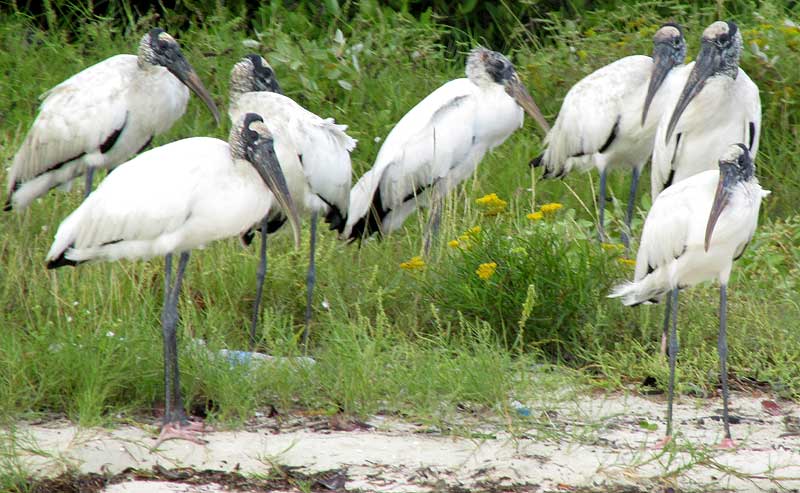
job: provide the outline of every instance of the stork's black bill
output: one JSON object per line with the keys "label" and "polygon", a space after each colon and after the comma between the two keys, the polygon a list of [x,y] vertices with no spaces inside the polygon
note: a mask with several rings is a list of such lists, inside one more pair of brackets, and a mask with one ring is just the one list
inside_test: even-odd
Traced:
{"label": "stork's black bill", "polygon": [[707,224],[704,242],[704,250],[708,251],[713,232],[719,218],[729,202],[736,185],[751,178],[754,172],[752,160],[746,146],[742,144],[736,144],[730,147],[732,151],[718,163],[720,172],[718,184]]}
{"label": "stork's black bill", "polygon": [[704,86],[707,79],[716,73],[720,67],[722,59],[720,50],[712,43],[703,40],[703,46],[691,73],[690,74],[679,98],[668,125],[666,136],[665,143],[669,141],[682,114],[692,100],[700,93]]}
{"label": "stork's black bill", "polygon": [[550,126],[546,120],[525,86],[521,81],[515,72],[505,83],[505,90],[537,123],[542,128],[545,133],[549,132]]}
{"label": "stork's black bill", "polygon": [[738,62],[741,52],[742,38],[735,23],[718,21],[709,26],[703,33],[701,50],[692,71],[689,76],[674,110],[668,125],[665,142],[669,141],[682,114],[691,101],[700,93],[709,77],[719,74],[724,74],[735,79],[738,72]]}
{"label": "stork's black bill", "polygon": [[654,39],[653,62],[653,69],[644,104],[641,123],[644,125],[648,114],[649,108],[656,93],[663,83],[670,71],[677,65],[682,64],[685,58],[686,50],[685,41],[680,27],[674,24],[666,24],[657,32]]}
{"label": "stork's black bill", "polygon": [[220,114],[211,96],[201,81],[193,68],[179,51],[176,56],[173,56],[165,67],[202,100],[212,113],[217,124],[220,125]]}
{"label": "stork's black bill", "polygon": [[264,131],[260,132],[251,128],[253,124],[259,122],[263,124],[263,117],[254,113],[247,113],[244,118],[242,133],[245,144],[246,153],[248,160],[254,167],[264,182],[275,197],[281,207],[287,215],[292,229],[296,248],[300,247],[300,220],[294,203],[289,191],[287,182],[276,157],[272,135]]}

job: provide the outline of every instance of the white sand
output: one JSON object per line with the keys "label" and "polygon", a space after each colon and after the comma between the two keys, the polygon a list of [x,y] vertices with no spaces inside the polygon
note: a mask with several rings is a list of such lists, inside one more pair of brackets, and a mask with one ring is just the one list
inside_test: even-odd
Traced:
{"label": "white sand", "polygon": [[[599,394],[556,404],[534,404],[531,409],[535,428],[510,430],[488,417],[479,429],[487,438],[462,438],[427,432],[424,427],[377,416],[368,421],[376,429],[349,431],[314,430],[308,426],[276,434],[267,427],[209,433],[206,447],[182,441],[168,441],[153,453],[149,448],[155,442],[155,428],[144,430],[127,425],[113,430],[79,429],[69,423],[19,424],[13,432],[19,462],[37,475],[56,475],[70,465],[84,472],[118,472],[129,467],[149,469],[154,465],[235,471],[246,474],[267,474],[272,463],[300,467],[309,472],[347,467],[347,489],[360,488],[367,491],[432,491],[444,484],[471,487],[482,481],[510,484],[539,485],[542,491],[559,489],[559,485],[579,486],[675,484],[683,489],[729,488],[746,492],[757,488],[800,488],[800,437],[780,435],[786,432],[783,416],[772,416],[763,410],[761,402],[770,396],[733,393],[733,412],[742,422],[731,427],[740,449],[730,453],[714,449],[723,434],[721,422],[711,419],[722,405],[719,399],[705,400],[681,397],[675,411],[679,445],[686,451],[690,444],[697,452],[668,454],[650,448],[664,433],[665,398]],[[192,486],[173,483],[131,482],[108,487],[107,493],[170,492],[214,492],[223,490],[215,485]],[[784,413],[796,413],[796,404],[779,402]],[[659,425],[657,431],[647,431],[640,421]],[[695,463],[671,479],[683,465]],[[731,468],[737,474],[727,474],[723,468]]]}

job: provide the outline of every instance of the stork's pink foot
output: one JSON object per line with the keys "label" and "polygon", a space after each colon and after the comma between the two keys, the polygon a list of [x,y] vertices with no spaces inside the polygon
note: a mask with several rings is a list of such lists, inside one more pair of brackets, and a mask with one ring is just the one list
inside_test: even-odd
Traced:
{"label": "stork's pink foot", "polygon": [[180,439],[189,441],[201,445],[207,444],[207,441],[199,437],[204,433],[213,431],[212,427],[208,427],[201,421],[187,421],[183,422],[177,421],[173,421],[163,425],[160,435],[153,447],[153,450],[157,448],[165,441],[173,439]]}
{"label": "stork's pink foot", "polygon": [[733,449],[737,448],[737,444],[730,438],[724,438],[717,446],[717,448],[722,449]]}
{"label": "stork's pink foot", "polygon": [[672,437],[670,436],[665,436],[665,437],[658,441],[652,448],[655,450],[659,450],[664,449],[670,442],[671,444]]}

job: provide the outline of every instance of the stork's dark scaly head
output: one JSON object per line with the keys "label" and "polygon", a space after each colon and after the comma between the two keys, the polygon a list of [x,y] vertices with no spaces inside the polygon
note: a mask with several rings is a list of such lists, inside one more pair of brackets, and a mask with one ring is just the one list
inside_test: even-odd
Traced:
{"label": "stork's dark scaly head", "polygon": [[274,146],[274,139],[272,133],[260,115],[253,113],[246,113],[239,122],[231,131],[229,142],[233,159],[245,159],[252,165],[273,195],[288,218],[292,228],[296,249],[300,244],[300,221],[285,178],[278,161]]}
{"label": "stork's dark scaly head", "polygon": [[671,70],[676,66],[683,64],[686,56],[686,44],[681,26],[674,23],[666,23],[661,26],[654,36],[653,41],[654,45],[652,58],[653,66],[651,77],[642,113],[642,125],[645,123],[650,105],[656,93]]}
{"label": "stork's dark scaly head", "polygon": [[139,46],[139,66],[151,65],[164,67],[197,95],[207,106],[212,113],[218,125],[220,120],[218,109],[210,95],[200,80],[195,71],[184,56],[178,44],[173,37],[160,28],[153,28],[142,39]]}
{"label": "stork's dark scaly head", "polygon": [[728,203],[731,195],[738,184],[751,180],[754,176],[755,166],[747,147],[740,143],[729,146],[719,161],[719,180],[706,228],[704,246],[705,250],[708,251],[714,228],[722,212]]}
{"label": "stork's dark scaly head", "polygon": [[230,89],[230,95],[232,99],[241,94],[248,92],[253,92],[264,91],[282,94],[282,91],[272,68],[264,58],[256,54],[249,54],[244,57],[238,62],[234,66],[231,72]]}
{"label": "stork's dark scaly head", "polygon": [[466,67],[466,74],[469,80],[480,87],[486,87],[495,84],[501,85],[505,90],[539,125],[545,133],[549,131],[549,126],[538,107],[521,81],[512,63],[503,54],[481,47],[474,48],[468,57]]}
{"label": "stork's dark scaly head", "polygon": [[667,130],[665,143],[669,141],[681,115],[693,98],[700,93],[708,79],[715,76],[723,76],[735,79],[738,73],[738,64],[741,56],[743,43],[742,37],[737,25],[730,21],[718,21],[713,23],[703,31],[701,49],[693,69],[689,76],[672,115]]}

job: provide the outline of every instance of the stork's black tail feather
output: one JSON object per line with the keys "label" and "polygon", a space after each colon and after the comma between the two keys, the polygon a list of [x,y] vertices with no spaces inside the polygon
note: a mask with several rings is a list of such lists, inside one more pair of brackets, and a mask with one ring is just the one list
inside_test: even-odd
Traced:
{"label": "stork's black tail feather", "polygon": [[56,258],[47,262],[46,267],[48,269],[54,269],[66,266],[71,266],[73,267],[78,265],[83,262],[71,260],[66,258],[65,255],[66,250]]}
{"label": "stork's black tail feather", "polygon": [[[280,229],[287,220],[287,217],[282,214],[278,214],[275,218],[269,220],[267,224],[267,234],[271,234]],[[240,240],[245,247],[249,246],[253,241],[256,233],[259,231],[261,222],[259,223],[244,233],[240,235]]]}
{"label": "stork's black tail feather", "polygon": [[347,241],[351,242],[358,239],[359,241],[376,233],[382,238],[382,232],[381,225],[384,218],[391,210],[384,209],[380,192],[380,188],[378,188],[373,197],[372,203],[366,215],[358,220],[353,226]]}
{"label": "stork's black tail feather", "polygon": [[530,167],[534,168],[542,166],[542,161],[544,154],[542,153],[534,158],[529,163]]}
{"label": "stork's black tail feather", "polygon": [[342,215],[341,211],[335,206],[331,205],[328,212],[325,217],[325,221],[329,226],[330,231],[336,231],[341,234],[344,230],[346,223],[346,217]]}

